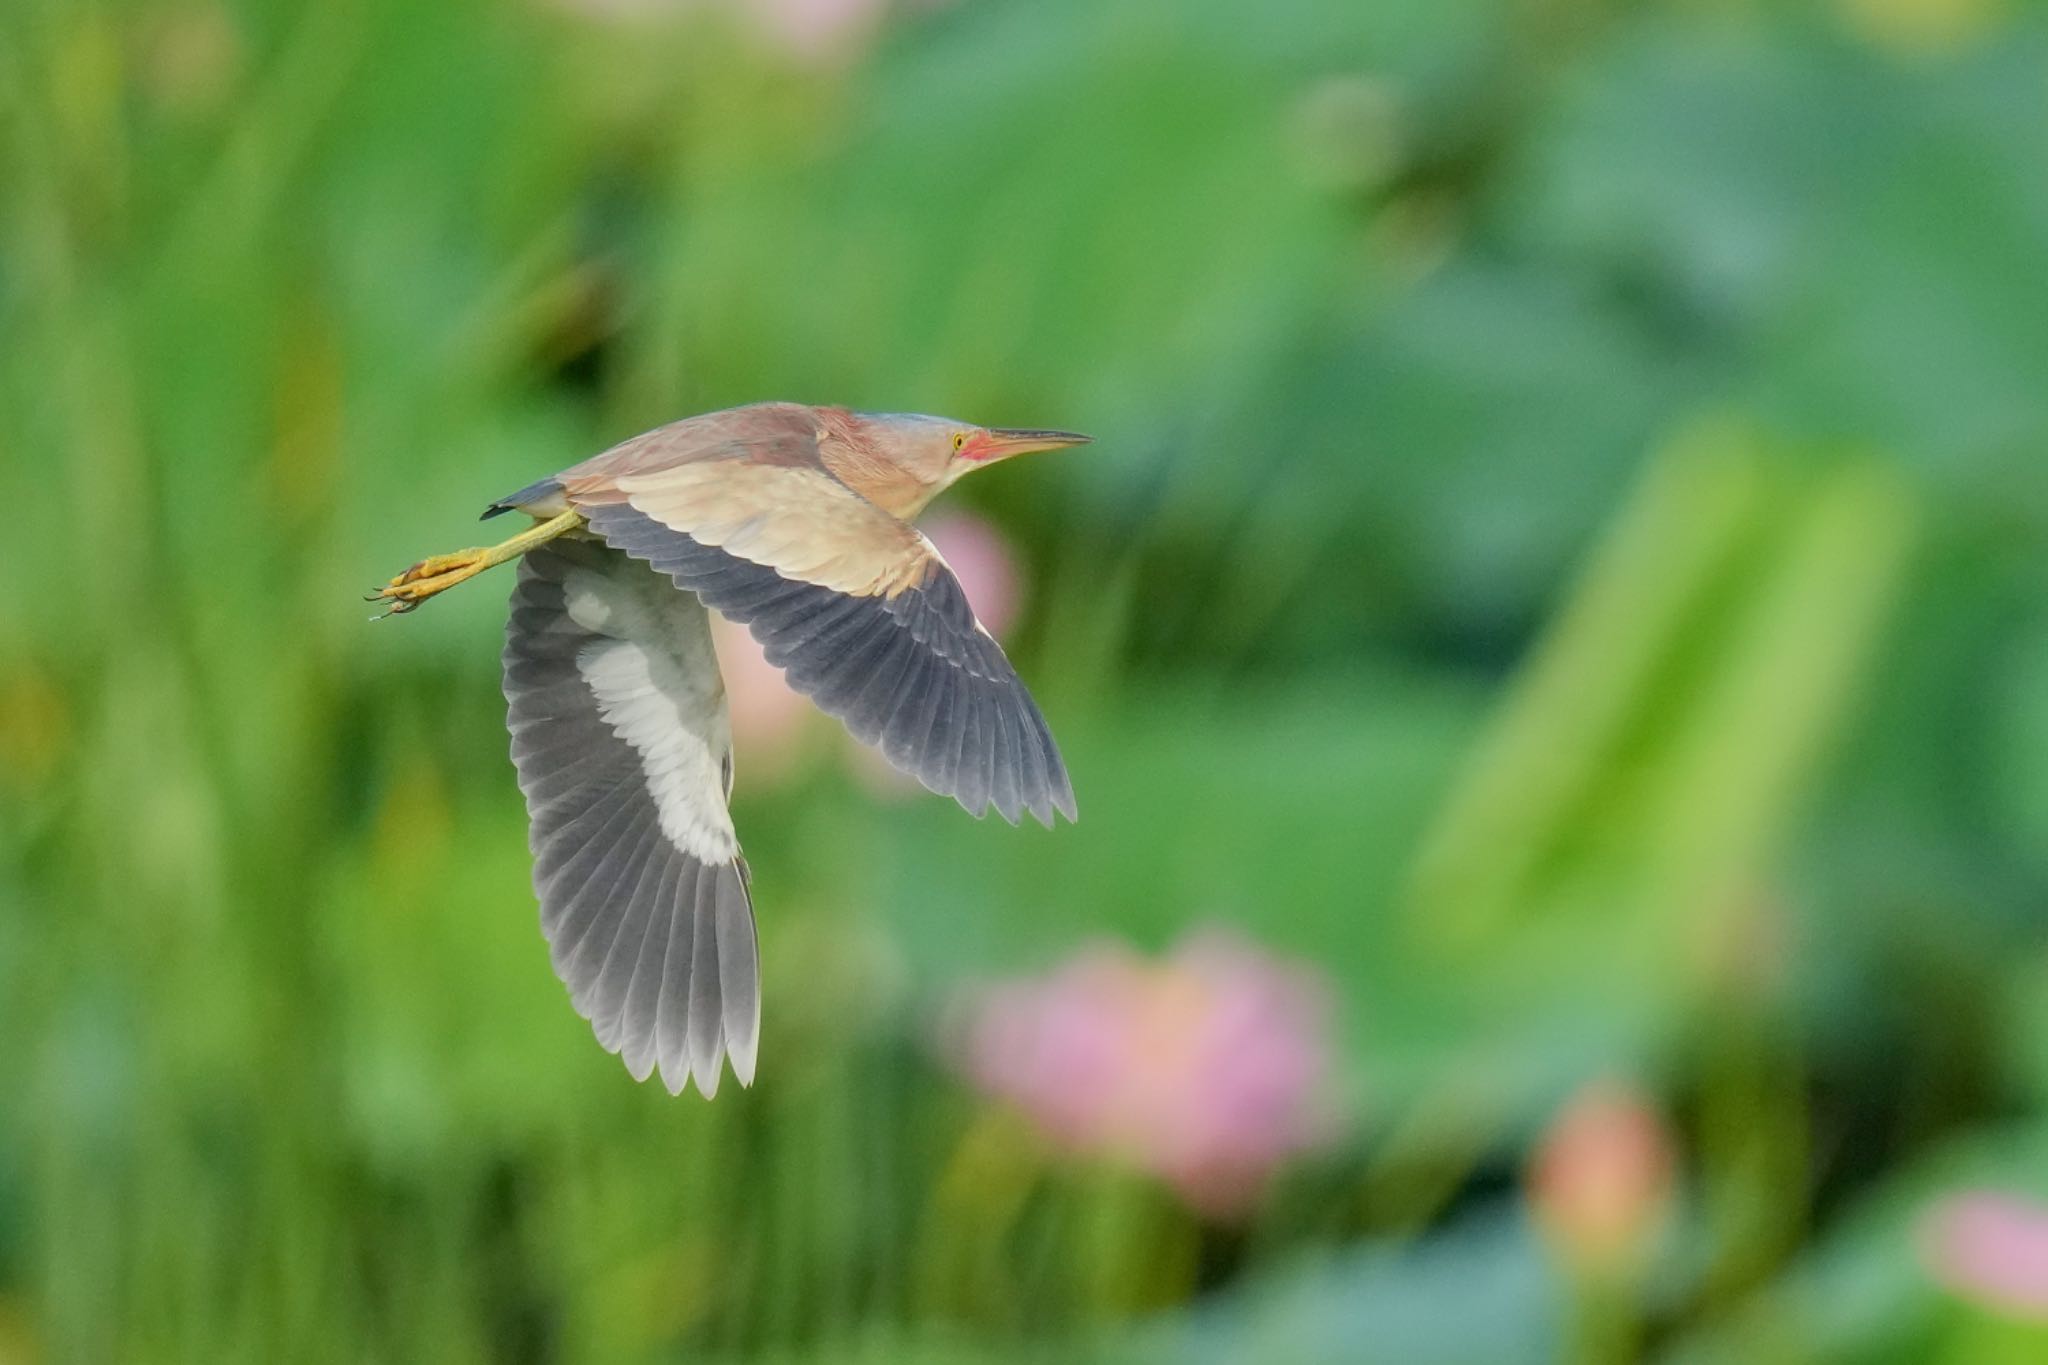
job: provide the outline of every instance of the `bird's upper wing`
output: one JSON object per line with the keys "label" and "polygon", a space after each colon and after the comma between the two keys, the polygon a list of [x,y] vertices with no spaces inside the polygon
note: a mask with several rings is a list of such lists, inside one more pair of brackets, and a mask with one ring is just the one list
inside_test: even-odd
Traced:
{"label": "bird's upper wing", "polygon": [[560,540],[531,551],[522,559],[503,658],[513,755],[530,816],[535,886],[554,967],[606,1049],[620,1054],[636,1080],[658,1067],[668,1090],[678,1094],[692,1077],[707,1098],[715,1092],[726,1055],[743,1085],[752,1082],[760,1027],[757,939],[743,865],[726,807],[732,754],[725,700],[703,606],[627,555],[588,541]]}
{"label": "bird's upper wing", "polygon": [[1071,781],[1042,715],[996,641],[978,624],[954,575],[926,537],[847,488],[821,468],[714,458],[584,480],[563,476],[569,499],[607,543],[652,565],[725,616],[746,625],[792,684],[896,766],[980,817],[991,804],[1013,825],[1026,808],[1049,826],[1055,809],[1075,818]]}

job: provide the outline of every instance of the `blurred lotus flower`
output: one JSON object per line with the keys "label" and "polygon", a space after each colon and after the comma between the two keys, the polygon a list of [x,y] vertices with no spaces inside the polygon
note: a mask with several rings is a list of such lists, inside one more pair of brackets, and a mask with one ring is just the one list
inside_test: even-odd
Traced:
{"label": "blurred lotus flower", "polygon": [[1540,1230],[1554,1251],[1578,1274],[1601,1278],[1622,1275],[1641,1265],[1657,1246],[1669,1220],[1674,1200],[1674,1143],[1664,1119],[1647,1097],[1631,1086],[1606,1081],[1586,1087],[1570,1100],[1538,1143],[1527,1178],[1528,1199]]}
{"label": "blurred lotus flower", "polygon": [[1964,1300],[2001,1313],[2038,1322],[2048,1322],[2048,1205],[2020,1196],[1992,1191],[1972,1191],[1951,1196],[1934,1206],[1921,1227],[1920,1248],[1923,1262],[1935,1279]]}
{"label": "blurred lotus flower", "polygon": [[759,26],[788,54],[808,63],[825,64],[843,60],[865,50],[887,7],[887,0],[744,0],[744,8]]}
{"label": "blurred lotus flower", "polygon": [[[1003,640],[1016,617],[1022,599],[1022,581],[1015,554],[1009,543],[992,523],[969,512],[951,512],[934,517],[921,528],[953,570],[974,613],[991,635]],[[910,796],[922,790],[917,781],[888,764],[875,750],[850,742],[854,775],[873,793],[884,796]]]}
{"label": "blurred lotus flower", "polygon": [[562,7],[591,18],[621,22],[659,21],[708,12],[736,13],[778,51],[807,65],[831,65],[863,54],[889,7],[889,0],[553,0]]}
{"label": "blurred lotus flower", "polygon": [[1208,931],[1189,937],[1162,962],[1149,962],[1116,945],[1095,945],[1046,976],[1008,981],[974,991],[963,1004],[961,1064],[974,1084],[1017,1107],[1052,1141],[1070,1152],[1131,1162],[1167,1181],[1194,1209],[1218,1217],[1242,1213],[1259,1197],[1272,1173],[1289,1158],[1327,1143],[1337,1129],[1330,1095],[1329,992],[1318,971],[1282,961],[1225,932]]}
{"label": "blurred lotus flower", "polygon": [[[741,780],[773,783],[791,771],[808,729],[821,723],[811,703],[788,686],[781,671],[768,663],[762,649],[746,628],[713,614],[713,634],[725,682]],[[936,516],[922,529],[954,571],[971,606],[990,633],[1000,639],[1014,620],[1023,595],[1021,575],[1010,544],[991,523],[968,512]],[[906,795],[921,790],[915,780],[901,774],[871,749],[850,742],[856,775],[870,788],[884,795]]]}
{"label": "blurred lotus flower", "polygon": [[1010,543],[993,523],[970,512],[950,512],[933,518],[922,530],[952,568],[979,620],[998,639],[1004,638],[1016,618],[1021,599],[1022,584],[1016,556]]}
{"label": "blurred lotus flower", "polygon": [[789,687],[781,671],[767,661],[761,646],[745,627],[712,613],[712,633],[727,694],[729,714],[735,743],[735,765],[741,781],[772,786],[792,769],[807,729],[819,721],[809,701]]}

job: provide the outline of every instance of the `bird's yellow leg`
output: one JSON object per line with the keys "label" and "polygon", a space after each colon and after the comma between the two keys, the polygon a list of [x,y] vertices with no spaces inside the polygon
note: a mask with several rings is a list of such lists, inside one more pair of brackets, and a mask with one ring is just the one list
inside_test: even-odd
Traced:
{"label": "bird's yellow leg", "polygon": [[542,544],[583,526],[582,514],[572,510],[537,524],[497,545],[436,555],[420,561],[368,596],[367,600],[389,602],[389,614],[402,614],[416,609],[422,602],[490,568],[513,559]]}

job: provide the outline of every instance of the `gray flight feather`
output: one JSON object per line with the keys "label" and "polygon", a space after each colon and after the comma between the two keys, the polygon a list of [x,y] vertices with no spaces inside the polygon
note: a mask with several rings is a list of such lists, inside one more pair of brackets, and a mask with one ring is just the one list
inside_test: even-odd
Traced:
{"label": "gray flight feather", "polygon": [[891,596],[857,596],[794,579],[696,540],[622,502],[583,506],[590,528],[611,546],[650,565],[727,617],[747,626],[791,684],[897,767],[980,818],[992,806],[1013,825],[1026,810],[1048,826],[1056,809],[1072,821],[1076,811],[1071,781],[1044,718],[999,646],[978,624],[952,572],[935,560],[922,583]]}
{"label": "gray flight feather", "polygon": [[760,992],[756,933],[744,873],[725,807],[731,743],[703,606],[637,560],[592,542],[563,539],[530,551],[520,565],[503,659],[513,757],[529,812],[541,922],[555,969],[600,1041],[640,1080],[658,1070],[672,1094],[693,1080],[705,1096],[715,1093],[725,1058],[743,1085],[752,1082],[758,1050]]}

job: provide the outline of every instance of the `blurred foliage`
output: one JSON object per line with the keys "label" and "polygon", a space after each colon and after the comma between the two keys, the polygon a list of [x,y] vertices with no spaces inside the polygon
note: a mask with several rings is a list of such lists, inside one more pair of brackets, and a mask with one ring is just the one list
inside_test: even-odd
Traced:
{"label": "blurred foliage", "polygon": [[[2048,1199],[2048,269],[2048,13],[2022,0],[1759,2],[932,0],[9,0],[0,23],[0,612],[0,1361],[1229,1360],[2040,1360],[2040,1320],[1943,1269],[1928,1210],[1962,1189]],[[975,826],[944,802],[881,800],[819,747],[779,782],[740,780],[737,816],[757,875],[768,1003],[759,1084],[707,1104],[632,1085],[567,1006],[538,941],[497,696],[495,590],[463,591],[408,622],[367,627],[361,589],[424,553],[460,545],[485,500],[670,416],[767,396],[1092,430],[1096,447],[990,475],[953,496],[997,519],[1021,549],[1029,610],[1011,645],[1067,749],[1085,819],[1054,832]],[[1215,920],[1323,971],[1339,1000],[1343,1140],[1282,1172],[1248,1219],[1206,1218],[1117,1162],[1068,1159],[954,1075],[940,1019],[963,982],[1057,963],[1102,936],[1156,951]],[[1591,1275],[1528,1226],[1523,1173],[1573,1095],[1617,1077],[1669,1126],[1673,1213],[1625,1274]]]}

